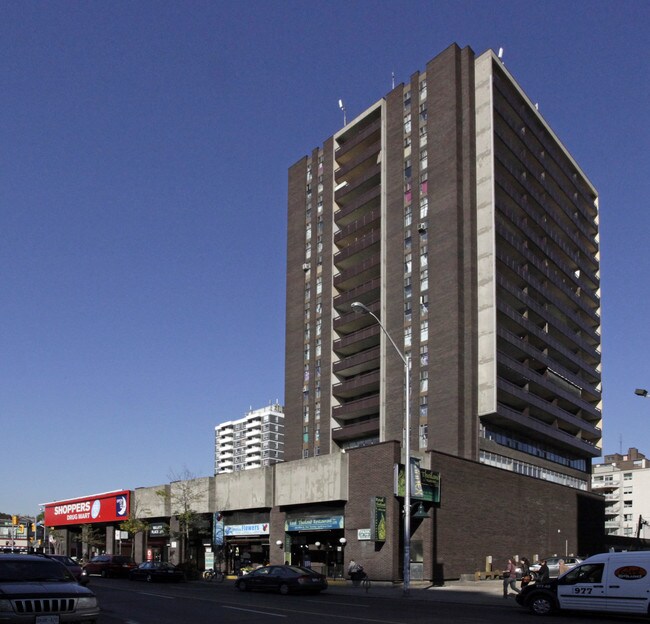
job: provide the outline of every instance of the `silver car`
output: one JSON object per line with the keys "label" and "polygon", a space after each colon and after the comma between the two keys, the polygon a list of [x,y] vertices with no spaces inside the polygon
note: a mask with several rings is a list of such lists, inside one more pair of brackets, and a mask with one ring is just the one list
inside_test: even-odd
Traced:
{"label": "silver car", "polygon": [[[582,558],[573,556],[554,556],[545,558],[549,571],[549,577],[555,577],[559,576],[560,565],[560,561],[563,561],[565,565],[565,570],[569,570],[584,560]],[[530,565],[530,571],[534,579],[541,565],[542,558],[540,561]]]}

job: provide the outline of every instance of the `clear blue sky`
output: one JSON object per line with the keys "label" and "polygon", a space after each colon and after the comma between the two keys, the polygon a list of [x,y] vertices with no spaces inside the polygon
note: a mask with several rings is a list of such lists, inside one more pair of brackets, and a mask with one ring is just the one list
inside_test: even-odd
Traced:
{"label": "clear blue sky", "polygon": [[648,2],[516,2],[330,1],[42,2],[4,0],[0,5],[0,414],[1,447],[0,512],[36,513],[40,503],[115,489],[162,484],[185,468],[198,476],[213,474],[213,426],[284,397],[284,312],[287,168],[342,126],[338,98],[342,97],[350,119],[391,90],[391,72],[399,84],[454,41],[477,52],[504,47],[504,62],[599,190],[601,212],[604,423],[604,452],[635,446],[650,455],[650,402],[633,396],[634,387],[650,386],[650,261],[648,252],[650,180]]}

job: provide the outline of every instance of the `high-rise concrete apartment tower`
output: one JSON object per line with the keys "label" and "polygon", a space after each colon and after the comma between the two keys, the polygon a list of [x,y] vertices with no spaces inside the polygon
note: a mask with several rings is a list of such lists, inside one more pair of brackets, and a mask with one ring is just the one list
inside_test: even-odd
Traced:
{"label": "high-rise concrete apartment tower", "polygon": [[285,413],[285,461],[402,440],[404,424],[404,364],[371,315],[353,312],[351,302],[360,301],[378,316],[402,352],[411,354],[411,449],[425,464],[434,452],[588,491],[592,458],[600,455],[601,387],[598,199],[595,188],[493,51],[478,55],[454,45],[432,60],[406,84],[399,85],[289,169]]}
{"label": "high-rise concrete apartment tower", "polygon": [[266,407],[247,412],[243,418],[222,423],[215,427],[215,475],[221,473],[228,473],[267,466],[283,461],[284,453],[284,416],[282,406],[276,402]]}
{"label": "high-rise concrete apartment tower", "polygon": [[592,490],[603,495],[605,499],[605,531],[608,536],[614,535],[627,537],[650,538],[650,460],[636,448],[630,448],[626,454],[618,453],[605,456],[603,463],[593,465]]}

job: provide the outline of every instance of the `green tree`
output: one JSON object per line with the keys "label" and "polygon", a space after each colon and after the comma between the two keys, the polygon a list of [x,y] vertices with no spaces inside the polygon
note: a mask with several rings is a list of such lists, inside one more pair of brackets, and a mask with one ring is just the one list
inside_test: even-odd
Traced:
{"label": "green tree", "polygon": [[89,557],[93,549],[104,550],[106,546],[106,533],[98,529],[92,524],[83,524],[81,527],[81,534],[77,539],[82,543],[84,551],[83,555],[86,556],[86,553]]}
{"label": "green tree", "polygon": [[185,467],[180,473],[170,472],[169,477],[171,486],[170,490],[159,490],[155,493],[170,502],[171,514],[177,518],[179,526],[178,536],[181,540],[181,558],[184,563],[188,561],[188,548],[190,531],[197,521],[197,513],[194,508],[201,498],[201,493],[195,480],[196,476]]}
{"label": "green tree", "polygon": [[149,525],[149,523],[138,517],[149,510],[140,510],[132,498],[132,502],[128,519],[119,524],[119,529],[128,532],[131,539],[131,557],[135,559],[135,538],[137,534],[147,532]]}

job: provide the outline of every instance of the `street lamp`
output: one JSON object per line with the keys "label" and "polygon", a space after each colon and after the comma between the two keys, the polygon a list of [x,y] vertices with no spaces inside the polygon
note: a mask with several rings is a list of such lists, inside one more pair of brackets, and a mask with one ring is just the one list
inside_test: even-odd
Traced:
{"label": "street lamp", "polygon": [[635,389],[635,394],[642,397],[647,398],[648,396],[648,390],[646,389]]}
{"label": "street lamp", "polygon": [[399,348],[378,317],[370,309],[360,302],[354,301],[350,306],[355,312],[366,313],[373,317],[401,359],[404,363],[405,385],[404,447],[405,461],[404,519],[404,527],[403,572],[403,595],[408,597],[410,590],[410,543],[411,499],[410,424],[410,356],[403,353]]}

